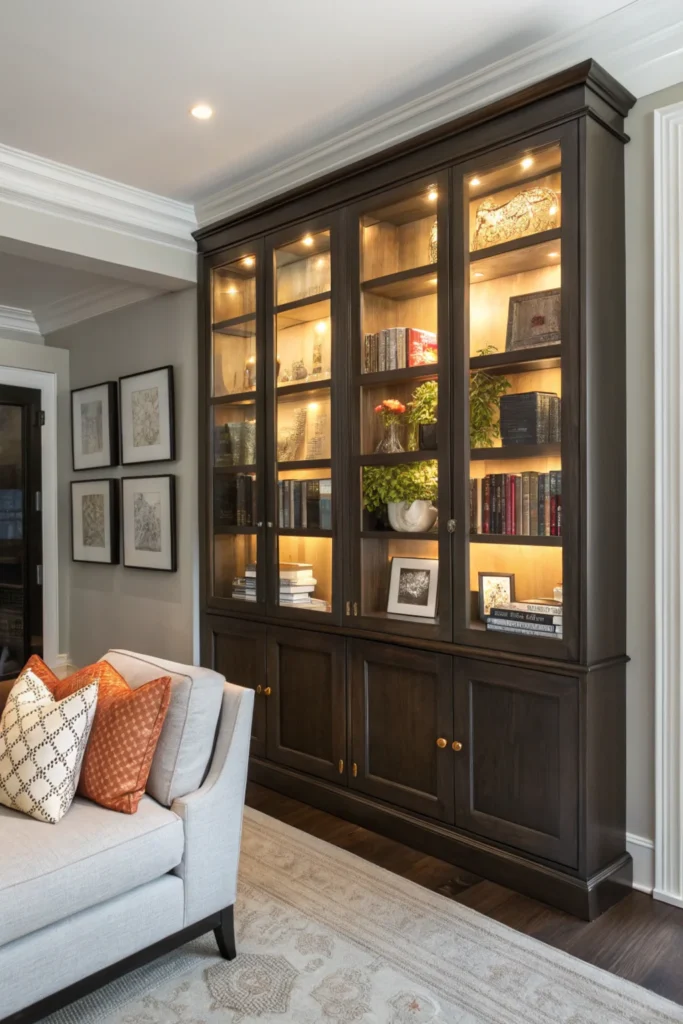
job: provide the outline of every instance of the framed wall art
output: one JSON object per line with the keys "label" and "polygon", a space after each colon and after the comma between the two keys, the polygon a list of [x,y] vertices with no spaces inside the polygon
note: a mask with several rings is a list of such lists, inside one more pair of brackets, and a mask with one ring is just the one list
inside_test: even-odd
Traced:
{"label": "framed wall art", "polygon": [[176,553],[175,475],[155,475],[144,477],[126,477],[122,479],[123,557],[123,566],[164,571],[175,571],[177,566]]}
{"label": "framed wall art", "polygon": [[110,381],[99,384],[71,390],[72,462],[74,471],[91,470],[97,468],[108,468],[118,465],[119,454],[118,407],[118,389],[116,381]]}
{"label": "framed wall art", "polygon": [[561,341],[561,289],[558,288],[510,297],[506,341],[506,350],[523,349]]}
{"label": "framed wall art", "polygon": [[515,573],[491,573],[479,572],[479,617],[482,621],[486,621],[492,607],[499,607],[515,600]]}
{"label": "framed wall art", "polygon": [[156,369],[119,378],[121,438],[121,462],[125,465],[174,460],[175,456],[175,438],[173,366],[165,366]]}
{"label": "framed wall art", "polygon": [[100,479],[102,480],[71,481],[72,557],[72,561],[110,564],[119,564],[119,518],[118,481],[114,479]]}
{"label": "framed wall art", "polygon": [[422,558],[392,557],[391,564],[389,591],[387,609],[388,613],[435,618],[436,614],[439,564],[438,559]]}

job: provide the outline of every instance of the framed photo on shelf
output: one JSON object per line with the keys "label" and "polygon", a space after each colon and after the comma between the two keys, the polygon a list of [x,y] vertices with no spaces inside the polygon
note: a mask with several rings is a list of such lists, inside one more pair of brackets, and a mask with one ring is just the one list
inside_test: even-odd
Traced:
{"label": "framed photo on shelf", "polygon": [[175,475],[155,475],[144,477],[126,477],[122,479],[123,553],[123,566],[128,567],[174,572],[177,568],[176,547]]}
{"label": "framed photo on shelf", "polygon": [[74,471],[91,470],[97,468],[108,468],[118,465],[119,454],[118,403],[118,389],[116,381],[109,381],[100,384],[71,390],[72,463]]}
{"label": "framed photo on shelf", "polygon": [[114,565],[119,563],[119,524],[118,479],[102,479],[101,480],[71,481],[72,558],[73,561],[108,564]]}
{"label": "framed photo on shelf", "polygon": [[506,341],[506,351],[524,349],[561,341],[561,288],[542,291],[510,297]]}
{"label": "framed photo on shelf", "polygon": [[492,607],[506,604],[515,600],[515,573],[491,573],[479,572],[479,616],[482,621],[486,621]]}
{"label": "framed photo on shelf", "polygon": [[125,465],[174,460],[175,456],[174,390],[172,366],[165,366],[156,369],[119,378],[120,417],[121,425],[121,463]]}
{"label": "framed photo on shelf", "polygon": [[422,558],[392,557],[391,562],[390,579],[387,609],[388,613],[435,618],[436,614],[439,564],[438,559]]}

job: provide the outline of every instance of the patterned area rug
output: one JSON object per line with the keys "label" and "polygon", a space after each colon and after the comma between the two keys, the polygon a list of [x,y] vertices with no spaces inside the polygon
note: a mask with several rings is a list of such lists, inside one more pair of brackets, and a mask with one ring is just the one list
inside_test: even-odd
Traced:
{"label": "patterned area rug", "polygon": [[213,936],[207,936],[48,1018],[49,1024],[377,1024],[670,1024],[683,1021],[683,1007],[514,931],[456,903],[253,810],[247,808],[242,848],[241,879],[236,915],[239,955],[231,964],[218,957]]}

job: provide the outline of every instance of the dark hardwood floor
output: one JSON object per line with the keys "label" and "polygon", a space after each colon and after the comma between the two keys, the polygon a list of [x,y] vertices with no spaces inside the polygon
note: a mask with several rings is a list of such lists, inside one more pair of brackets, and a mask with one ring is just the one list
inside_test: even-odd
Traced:
{"label": "dark hardwood floor", "polygon": [[355,854],[529,935],[683,1004],[683,910],[652,900],[649,896],[635,891],[593,923],[587,923],[491,882],[479,878],[454,866],[251,782],[247,792],[247,805]]}

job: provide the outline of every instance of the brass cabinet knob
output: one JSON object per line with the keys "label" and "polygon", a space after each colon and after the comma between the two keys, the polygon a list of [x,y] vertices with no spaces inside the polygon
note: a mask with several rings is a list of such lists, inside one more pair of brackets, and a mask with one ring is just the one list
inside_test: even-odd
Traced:
{"label": "brass cabinet knob", "polygon": [[271,695],[272,693],[272,689],[270,686],[266,686],[263,690],[264,695],[267,697]]}
{"label": "brass cabinet knob", "polygon": [[436,741],[436,745],[441,749],[445,748],[447,745],[447,740],[444,738],[438,738]]}
{"label": "brass cabinet knob", "polygon": [[452,749],[456,752],[460,752],[463,748],[463,744],[457,740],[452,742]]}
{"label": "brass cabinet knob", "polygon": [[255,691],[257,695],[260,695],[262,692],[262,687],[259,683],[257,686]]}

